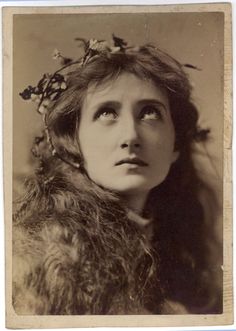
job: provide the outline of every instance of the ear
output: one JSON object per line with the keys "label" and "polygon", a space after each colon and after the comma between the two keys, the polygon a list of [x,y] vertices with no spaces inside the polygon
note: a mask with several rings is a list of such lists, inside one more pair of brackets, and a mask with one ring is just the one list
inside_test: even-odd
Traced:
{"label": "ear", "polygon": [[171,160],[173,164],[176,160],[177,162],[177,158],[178,159],[180,154],[179,151],[175,150],[174,150],[172,154],[172,157]]}

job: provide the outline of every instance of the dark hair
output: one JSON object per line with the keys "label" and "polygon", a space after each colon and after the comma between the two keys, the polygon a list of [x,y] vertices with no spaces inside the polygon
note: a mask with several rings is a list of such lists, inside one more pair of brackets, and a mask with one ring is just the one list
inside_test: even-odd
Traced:
{"label": "dark hair", "polygon": [[[149,80],[157,86],[165,89],[168,95],[171,114],[174,125],[176,138],[175,147],[180,153],[178,160],[172,165],[169,173],[164,182],[150,192],[143,214],[154,219],[154,235],[152,241],[152,246],[158,255],[160,273],[156,276],[156,284],[161,283],[166,298],[184,304],[192,313],[218,313],[222,312],[221,291],[221,275],[219,269],[221,258],[216,262],[216,255],[222,256],[222,252],[215,238],[215,234],[213,230],[217,207],[217,200],[212,189],[198,175],[192,158],[193,150],[193,143],[206,140],[210,130],[198,128],[198,112],[191,99],[191,85],[182,65],[167,54],[149,44],[143,47],[129,49],[124,52],[111,53],[98,56],[85,65],[70,72],[67,82],[68,89],[51,105],[46,119],[51,138],[58,154],[72,163],[78,163],[82,164],[83,158],[79,150],[79,144],[77,136],[80,113],[80,109],[89,86],[102,84],[110,80],[116,79],[122,73],[130,73],[144,80]],[[38,141],[33,149],[40,156],[41,166],[37,173],[44,181],[57,171],[63,176],[75,177],[78,172],[85,174],[83,167],[78,170],[69,165],[65,165],[60,159],[53,158],[47,148],[40,148]],[[157,313],[160,298],[156,299],[152,293],[151,299],[146,300],[146,305],[149,310]],[[206,204],[215,206],[207,215],[202,200],[205,200]],[[64,195],[61,200],[68,201],[69,197]],[[151,286],[151,291],[155,291],[155,287]],[[155,275],[151,278],[155,281]]]}

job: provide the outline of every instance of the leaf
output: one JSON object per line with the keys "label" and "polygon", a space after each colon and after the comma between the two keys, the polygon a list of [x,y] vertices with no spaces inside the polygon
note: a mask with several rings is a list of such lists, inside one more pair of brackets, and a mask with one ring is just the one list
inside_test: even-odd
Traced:
{"label": "leaf", "polygon": [[80,41],[79,46],[80,48],[82,46],[86,52],[87,48],[88,50],[89,45],[89,41],[85,40],[87,39],[81,38],[75,38],[76,41]]}
{"label": "leaf", "polygon": [[34,88],[32,86],[28,86],[28,88],[27,88],[22,92],[18,94],[25,100],[27,100],[31,99],[31,94],[34,93]]}
{"label": "leaf", "polygon": [[113,33],[112,35],[114,43],[115,48],[116,47],[121,47],[119,48],[124,49],[127,44],[127,42],[123,41],[125,40],[118,37],[116,37]]}
{"label": "leaf", "polygon": [[61,57],[61,64],[64,65],[62,66],[67,65],[73,62],[74,61],[70,58],[65,57]]}
{"label": "leaf", "polygon": [[191,64],[183,64],[184,67],[190,68],[196,70],[200,71],[203,70]]}

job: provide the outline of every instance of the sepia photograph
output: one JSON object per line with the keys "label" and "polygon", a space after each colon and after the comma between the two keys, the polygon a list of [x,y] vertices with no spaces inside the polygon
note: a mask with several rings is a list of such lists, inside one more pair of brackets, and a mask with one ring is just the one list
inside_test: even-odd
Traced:
{"label": "sepia photograph", "polygon": [[9,198],[5,217],[6,235],[7,291],[6,301],[8,326],[23,328],[98,326],[171,326],[231,324],[233,320],[232,287],[232,250],[230,145],[231,141],[231,28],[229,4],[210,4],[204,5],[158,6],[19,8],[5,8],[4,19],[4,73],[9,79],[4,88],[5,191]]}

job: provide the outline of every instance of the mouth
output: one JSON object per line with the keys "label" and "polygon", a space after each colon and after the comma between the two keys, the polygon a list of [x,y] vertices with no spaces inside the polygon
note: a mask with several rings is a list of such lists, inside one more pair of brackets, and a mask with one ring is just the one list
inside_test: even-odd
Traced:
{"label": "mouth", "polygon": [[119,161],[114,165],[117,166],[124,164],[130,164],[137,165],[143,167],[149,166],[148,165],[148,164],[142,160],[136,157],[134,158],[126,158]]}

